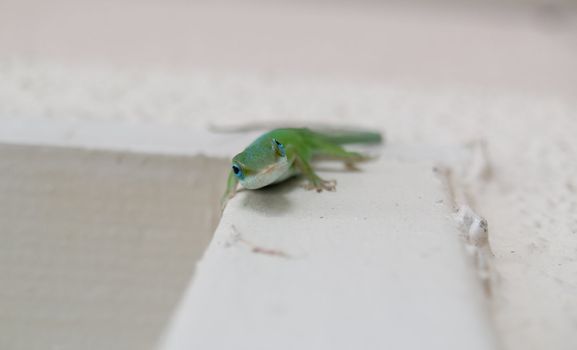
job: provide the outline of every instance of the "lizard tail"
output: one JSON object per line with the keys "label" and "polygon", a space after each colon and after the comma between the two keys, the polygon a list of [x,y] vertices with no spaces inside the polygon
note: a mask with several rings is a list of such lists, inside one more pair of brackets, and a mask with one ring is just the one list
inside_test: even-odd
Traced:
{"label": "lizard tail", "polygon": [[383,136],[378,132],[354,131],[339,131],[331,132],[333,131],[325,133],[319,133],[324,137],[333,143],[340,144],[350,144],[354,143],[373,144],[383,143]]}

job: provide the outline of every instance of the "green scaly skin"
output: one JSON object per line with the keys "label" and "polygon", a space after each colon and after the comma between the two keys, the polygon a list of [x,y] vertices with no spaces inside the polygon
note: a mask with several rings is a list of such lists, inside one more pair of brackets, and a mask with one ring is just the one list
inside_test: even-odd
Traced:
{"label": "green scaly skin", "polygon": [[222,200],[223,208],[229,199],[235,195],[238,182],[246,189],[258,189],[274,183],[280,182],[294,175],[303,175],[308,181],[307,189],[319,191],[335,191],[336,181],[332,180],[324,180],[317,175],[311,166],[311,161],[318,158],[343,161],[347,166],[353,168],[355,163],[369,159],[367,156],[354,152],[347,151],[340,145],[350,143],[380,143],[382,139],[380,133],[368,132],[337,132],[325,133],[317,132],[304,128],[283,128],[270,131],[259,137],[242,152],[236,155],[232,160],[232,168],[228,178],[227,189]]}

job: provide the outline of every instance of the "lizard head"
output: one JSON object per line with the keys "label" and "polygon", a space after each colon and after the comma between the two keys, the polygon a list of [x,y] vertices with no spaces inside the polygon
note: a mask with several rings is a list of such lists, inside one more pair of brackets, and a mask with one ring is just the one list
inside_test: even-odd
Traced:
{"label": "lizard head", "polygon": [[289,172],[290,166],[284,146],[281,142],[274,138],[268,138],[252,145],[234,157],[232,161],[232,171],[244,188],[251,189],[257,189],[273,183],[279,180]]}

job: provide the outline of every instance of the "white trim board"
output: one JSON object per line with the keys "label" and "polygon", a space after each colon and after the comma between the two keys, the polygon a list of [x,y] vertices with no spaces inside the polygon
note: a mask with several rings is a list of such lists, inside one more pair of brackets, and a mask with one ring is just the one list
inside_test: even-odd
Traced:
{"label": "white trim board", "polygon": [[362,166],[363,172],[322,173],[326,177],[337,177],[338,192],[317,194],[300,189],[293,183],[262,191],[240,192],[229,204],[212,241],[166,334],[162,349],[460,349],[496,349],[495,338],[480,284],[472,267],[466,258],[459,234],[450,214],[446,192],[429,162],[411,163],[383,160]]}
{"label": "white trim board", "polygon": [[[469,264],[448,206],[447,192],[432,169],[439,159],[455,164],[469,156],[462,149],[450,147],[424,148],[417,146],[388,145],[379,161],[363,164],[361,172],[326,172],[322,176],[338,178],[338,192],[317,194],[299,189],[294,182],[264,191],[242,192],[230,202],[212,242],[171,323],[167,325],[162,349],[219,349],[226,348],[249,349],[379,349],[384,348],[411,349],[495,349],[494,334],[475,269]],[[100,149],[166,154],[199,154],[227,157],[244,146],[254,137],[254,133],[211,134],[207,131],[168,126],[95,121],[72,122],[43,119],[15,119],[4,123],[0,133],[0,142]]]}
{"label": "white trim board", "polygon": [[131,123],[114,120],[79,120],[81,121],[43,118],[3,118],[1,122],[0,135],[0,142],[12,144],[39,145],[136,152],[143,153],[178,155],[187,155],[202,154],[215,157],[230,157],[233,152],[243,147],[255,136],[255,132],[231,133],[213,133],[207,130],[195,128],[157,123]]}

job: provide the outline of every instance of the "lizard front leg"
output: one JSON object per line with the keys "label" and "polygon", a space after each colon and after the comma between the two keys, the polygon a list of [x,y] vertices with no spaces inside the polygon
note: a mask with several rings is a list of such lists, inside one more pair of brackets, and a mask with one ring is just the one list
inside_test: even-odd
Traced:
{"label": "lizard front leg", "polygon": [[306,177],[309,182],[305,187],[308,190],[315,190],[318,192],[322,192],[323,190],[330,191],[336,191],[336,180],[324,180],[317,175],[312,168],[309,162],[304,159],[300,156],[296,154],[295,161],[295,165],[302,175]]}
{"label": "lizard front leg", "polygon": [[225,192],[221,199],[221,210],[224,210],[225,207],[229,199],[230,199],[235,195],[238,184],[238,180],[233,171],[230,171],[227,182],[227,187]]}

